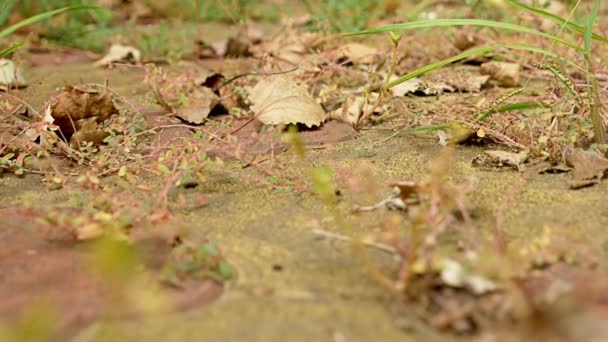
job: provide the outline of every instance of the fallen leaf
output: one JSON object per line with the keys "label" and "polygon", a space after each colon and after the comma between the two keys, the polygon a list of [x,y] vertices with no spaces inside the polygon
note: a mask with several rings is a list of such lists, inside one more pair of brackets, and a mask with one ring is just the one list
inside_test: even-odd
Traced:
{"label": "fallen leaf", "polygon": [[457,91],[468,92],[479,92],[483,86],[487,83],[490,78],[490,75],[469,75],[469,77],[464,77],[460,83],[456,84],[451,83],[451,85],[455,87]]}
{"label": "fallen leaf", "polygon": [[119,62],[130,62],[128,63],[139,62],[141,59],[141,52],[137,49],[133,47],[129,46],[120,45],[116,44],[111,46],[107,54],[102,58],[94,63],[95,65],[100,66],[104,66],[112,63]]}
{"label": "fallen leaf", "polygon": [[21,70],[17,67],[13,61],[6,59],[0,59],[0,89],[6,90],[7,89],[16,87],[19,88],[27,86],[27,82],[23,76]]}
{"label": "fallen leaf", "polygon": [[455,32],[453,38],[452,42],[454,46],[461,51],[467,50],[479,44],[480,40],[476,33],[469,28],[464,28]]}
{"label": "fallen leaf", "polygon": [[185,103],[175,110],[177,116],[185,121],[189,123],[198,125],[203,123],[210,113],[216,106],[219,102],[219,96],[214,93],[210,88],[204,87],[199,87],[189,94]]}
{"label": "fallen leaf", "polygon": [[338,59],[339,61],[355,63],[362,64],[369,64],[374,63],[376,57],[379,53],[377,49],[371,46],[363,44],[357,43],[348,43],[343,45],[339,48],[338,55]]}
{"label": "fallen leaf", "polygon": [[[404,96],[409,93],[412,94],[416,93],[419,89],[423,88],[422,81],[418,78],[413,78],[398,84],[389,89],[394,96],[400,97]],[[392,81],[398,78],[394,77],[390,80]]]}
{"label": "fallen leaf", "polygon": [[[430,96],[437,95],[441,94],[445,92],[454,92],[456,89],[452,86],[444,82],[440,82],[423,80],[419,78],[413,78],[389,88],[394,96],[403,96],[407,94],[421,95]],[[389,80],[393,81],[398,78],[394,76]]]}
{"label": "fallen leaf", "polygon": [[490,75],[492,79],[498,82],[501,86],[510,87],[514,87],[520,85],[520,72],[521,68],[520,64],[514,63],[493,61],[485,63],[481,64],[480,72],[484,75]]}
{"label": "fallen leaf", "polygon": [[313,66],[317,64],[315,51],[319,46],[319,42],[323,41],[319,33],[305,32],[295,29],[292,25],[288,25],[281,30],[281,34],[275,35],[272,39],[252,48],[254,54],[260,56],[272,56],[276,58],[279,63],[277,64],[282,68],[296,65],[305,66]]}
{"label": "fallen leaf", "polygon": [[82,119],[77,121],[76,124],[77,131],[71,136],[70,141],[70,147],[75,149],[79,149],[83,144],[87,142],[91,142],[95,145],[99,145],[103,143],[104,139],[109,136],[109,133],[101,129],[100,129],[95,117],[90,117],[92,118]]}
{"label": "fallen leaf", "polygon": [[350,96],[343,102],[341,107],[329,113],[329,118],[352,125],[356,125],[363,111],[365,101],[362,95],[357,96]]}
{"label": "fallen leaf", "polygon": [[598,184],[608,170],[608,159],[603,157],[594,151],[586,151],[579,148],[567,147],[563,152],[563,159],[565,164],[573,168],[572,174],[572,178],[569,182],[571,189],[577,189],[596,184]]}
{"label": "fallen leaf", "polygon": [[258,120],[265,124],[271,125],[286,124],[303,124],[308,127],[317,126],[326,120],[327,116],[323,109],[308,93],[306,89],[303,85],[297,83],[295,79],[285,75],[278,75],[263,79],[251,90],[249,97],[252,103],[251,109],[256,113]]}
{"label": "fallen leaf", "polygon": [[[69,140],[74,133],[78,130],[79,120],[90,118],[95,118],[96,123],[100,123],[118,112],[113,102],[112,96],[109,91],[98,91],[89,87],[84,87],[64,86],[63,91],[57,96],[50,101],[46,111],[45,121],[52,122],[59,127],[62,136]],[[48,114],[53,118],[51,119]]]}

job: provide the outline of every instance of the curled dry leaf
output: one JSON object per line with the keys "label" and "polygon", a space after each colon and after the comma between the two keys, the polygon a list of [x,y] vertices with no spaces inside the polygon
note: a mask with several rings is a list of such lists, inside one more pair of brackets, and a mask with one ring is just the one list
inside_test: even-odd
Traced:
{"label": "curled dry leaf", "polygon": [[339,48],[338,55],[338,60],[346,62],[362,64],[372,64],[378,54],[378,50],[374,47],[363,44],[357,43],[348,43],[343,45]]}
{"label": "curled dry leaf", "polygon": [[276,75],[261,80],[251,91],[249,95],[252,105],[252,109],[260,122],[270,125],[287,124],[303,124],[309,127],[318,126],[326,120],[327,116],[323,109],[308,93],[306,89],[303,85],[299,84],[291,77],[284,75]]}
{"label": "curled dry leaf", "polygon": [[70,147],[75,149],[79,149],[83,144],[87,142],[91,142],[95,145],[99,145],[103,143],[104,139],[109,136],[109,133],[101,129],[98,124],[95,117],[79,120],[76,123],[77,130],[70,139]]}
{"label": "curled dry leaf", "polygon": [[85,119],[92,118],[96,123],[100,123],[118,112],[113,102],[112,96],[109,91],[98,91],[94,89],[83,87],[65,86],[60,94],[50,101],[47,110],[49,115],[45,115],[45,120],[53,123],[58,126],[62,136],[69,140],[75,132],[84,126],[91,130],[91,124],[85,125],[88,121],[80,121]]}
{"label": "curled dry leaf", "polygon": [[577,189],[596,184],[598,184],[608,170],[608,160],[597,153],[593,151],[586,151],[579,148],[567,147],[563,152],[563,159],[565,164],[573,168],[572,178],[569,182],[571,189]]}
{"label": "curled dry leaf", "polygon": [[141,52],[137,49],[131,46],[117,45],[119,44],[111,46],[108,52],[104,57],[94,63],[98,66],[104,66],[112,63],[119,62],[127,62],[132,63],[141,61]]}
{"label": "curled dry leaf", "polygon": [[445,92],[454,92],[456,89],[450,85],[444,82],[426,81],[416,78],[414,78],[400,84],[390,89],[395,96],[402,96],[408,93],[427,96],[439,95]]}
{"label": "curled dry leaf", "polygon": [[281,32],[272,39],[264,42],[252,48],[254,55],[269,55],[274,57],[280,62],[279,65],[287,63],[281,67],[285,67],[299,65],[303,66],[307,65],[311,66],[316,65],[315,58],[316,54],[312,53],[319,47],[320,42],[324,41],[319,33],[303,32],[296,29],[292,26],[286,26]]}
{"label": "curled dry leaf", "polygon": [[202,59],[209,58],[232,57],[236,58],[241,57],[249,57],[253,55],[250,48],[254,45],[260,43],[263,35],[261,31],[251,28],[242,30],[227,39],[222,40],[211,43],[201,40],[196,40],[197,48],[197,56]]}
{"label": "curled dry leaf", "polygon": [[204,121],[219,102],[219,96],[214,93],[210,88],[204,87],[196,87],[193,92],[189,94],[185,103],[180,107],[175,110],[177,116],[187,122],[194,124],[202,124]]}
{"label": "curled dry leaf", "polygon": [[27,82],[23,76],[21,70],[17,67],[13,61],[6,59],[0,59],[0,89],[4,90],[17,87],[18,88],[25,87],[27,86]]}
{"label": "curled dry leaf", "polygon": [[469,49],[479,44],[480,40],[476,33],[468,28],[464,28],[459,30],[454,33],[453,40],[452,42],[455,47],[461,51]]}
{"label": "curled dry leaf", "polygon": [[356,96],[349,96],[342,104],[342,106],[331,112],[329,115],[331,119],[350,124],[351,125],[356,125],[359,119],[363,112],[365,101],[364,97],[361,95]]}
{"label": "curled dry leaf", "polygon": [[501,86],[510,87],[514,87],[520,85],[520,64],[514,63],[491,61],[493,62],[482,63],[480,71],[483,75],[490,75],[492,79],[498,82]]}

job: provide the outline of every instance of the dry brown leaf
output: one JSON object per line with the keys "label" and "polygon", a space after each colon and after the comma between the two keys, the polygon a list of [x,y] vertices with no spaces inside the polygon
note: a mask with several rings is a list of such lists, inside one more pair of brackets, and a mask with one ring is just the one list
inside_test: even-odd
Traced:
{"label": "dry brown leaf", "polygon": [[460,66],[458,67],[441,69],[429,76],[429,81],[441,84],[446,84],[452,88],[452,91],[467,92],[479,92],[483,86],[487,83],[490,78],[488,75],[480,75],[477,67]]}
{"label": "dry brown leaf", "polygon": [[118,112],[113,102],[112,97],[109,92],[105,91],[100,92],[96,90],[85,87],[81,87],[65,86],[62,92],[50,101],[48,109],[50,116],[46,120],[50,121],[59,127],[61,133],[66,139],[70,139],[71,137],[82,123],[78,123],[79,120],[90,118],[95,118],[96,123],[100,123]]}
{"label": "dry brown leaf", "polygon": [[481,40],[477,37],[476,33],[469,28],[464,28],[455,32],[453,38],[452,42],[454,46],[461,51],[464,51],[473,47],[479,44]]}
{"label": "dry brown leaf", "polygon": [[[278,61],[286,63],[290,66],[299,65],[306,65],[311,66],[315,65],[316,54],[312,53],[319,46],[320,36],[318,33],[302,32],[291,26],[287,26],[277,35],[272,39],[252,48],[253,52],[258,56],[269,55],[275,57]],[[282,65],[284,68],[288,65]]]}
{"label": "dry brown leaf", "polygon": [[79,149],[83,144],[87,142],[91,142],[95,145],[99,145],[103,143],[104,139],[109,136],[109,133],[105,131],[100,128],[95,117],[90,117],[92,118],[83,119],[76,121],[75,125],[78,130],[70,137],[70,147],[75,149]]}
{"label": "dry brown leaf", "polygon": [[480,71],[483,75],[490,75],[492,79],[497,81],[501,86],[510,87],[514,87],[519,85],[520,81],[520,71],[521,67],[520,64],[504,62],[492,61],[493,62],[482,63]]}
{"label": "dry brown leaf", "polygon": [[363,44],[357,43],[347,43],[340,47],[338,55],[338,59],[344,59],[351,62],[361,64],[369,64],[374,63],[375,58],[378,54],[378,50],[374,47]]}
{"label": "dry brown leaf", "polygon": [[[391,88],[390,89],[394,96],[403,96],[407,94],[425,95],[428,96],[437,95],[441,94],[445,92],[454,92],[456,89],[452,86],[446,83],[442,82],[438,82],[432,81],[422,80],[418,78],[413,78],[397,85]],[[397,79],[397,76],[391,77],[391,81]]]}
{"label": "dry brown leaf", "polygon": [[566,165],[573,168],[573,173],[572,178],[569,182],[572,189],[577,189],[599,183],[608,170],[608,160],[597,153],[593,151],[587,151],[577,148],[567,147],[563,153],[563,158]]}
{"label": "dry brown leaf", "polygon": [[261,80],[251,91],[249,95],[252,105],[252,109],[255,113],[257,117],[262,123],[271,125],[286,124],[303,124],[308,127],[317,126],[326,120],[327,116],[323,109],[308,93],[305,87],[297,83],[295,79],[285,75],[276,75]]}
{"label": "dry brown leaf", "polygon": [[210,88],[204,87],[199,87],[189,94],[185,103],[180,107],[175,110],[177,116],[187,122],[194,124],[202,124],[204,121],[219,102],[219,97]]}
{"label": "dry brown leaf", "polygon": [[[419,89],[423,88],[423,82],[418,78],[413,78],[398,84],[389,89],[394,96],[401,97],[407,94],[412,94],[416,93]],[[393,77],[392,80],[398,79],[397,77]]]}
{"label": "dry brown leaf", "polygon": [[363,112],[365,101],[364,97],[361,95],[357,96],[350,96],[343,102],[341,107],[333,111],[329,114],[329,118],[355,126]]}

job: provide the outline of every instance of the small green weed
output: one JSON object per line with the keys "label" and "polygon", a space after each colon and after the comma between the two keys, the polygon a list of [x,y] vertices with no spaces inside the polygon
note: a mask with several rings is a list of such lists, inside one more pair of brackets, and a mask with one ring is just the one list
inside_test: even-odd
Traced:
{"label": "small green weed", "polygon": [[200,280],[210,279],[219,282],[223,282],[230,279],[234,276],[232,268],[224,259],[217,245],[211,242],[200,243],[202,244],[183,243],[174,248],[167,262],[163,271],[163,277],[164,281],[173,286],[180,287],[183,282],[189,278]]}

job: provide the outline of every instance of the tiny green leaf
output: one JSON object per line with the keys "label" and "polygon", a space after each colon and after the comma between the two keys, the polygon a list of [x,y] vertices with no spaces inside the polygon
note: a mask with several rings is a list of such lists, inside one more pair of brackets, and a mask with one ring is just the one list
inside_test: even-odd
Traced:
{"label": "tiny green leaf", "polygon": [[221,261],[218,266],[218,269],[220,273],[224,279],[231,279],[233,276],[233,272],[230,266],[227,262],[223,261]]}

